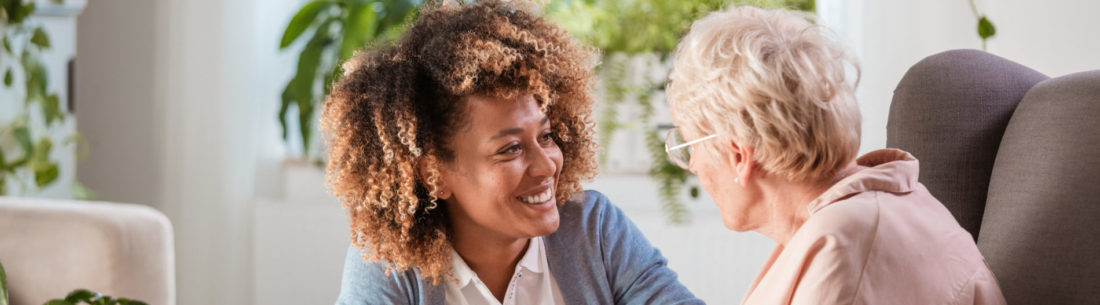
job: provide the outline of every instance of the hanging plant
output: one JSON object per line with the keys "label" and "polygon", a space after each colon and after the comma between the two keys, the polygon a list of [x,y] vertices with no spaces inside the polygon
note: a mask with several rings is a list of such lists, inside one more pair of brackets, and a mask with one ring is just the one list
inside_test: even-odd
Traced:
{"label": "hanging plant", "polygon": [[[3,93],[15,93],[18,86],[24,88],[22,103],[17,99],[6,100],[1,107],[18,109],[17,113],[7,121],[0,124],[0,195],[10,194],[18,186],[22,194],[32,193],[50,185],[58,178],[60,170],[57,161],[50,158],[51,151],[55,148],[54,129],[66,121],[70,115],[63,107],[59,95],[55,92],[48,90],[48,72],[40,54],[49,50],[51,46],[49,35],[43,27],[26,23],[35,10],[37,3],[18,0],[0,0],[0,31],[2,35],[2,50],[0,54],[0,65],[3,69]],[[62,144],[67,148],[80,141],[81,135],[74,133],[63,137]],[[87,197],[87,191],[78,183],[74,182],[73,189],[74,196],[80,198]]]}
{"label": "hanging plant", "polygon": [[985,51],[987,50],[987,40],[992,37],[996,34],[996,30],[992,22],[983,14],[978,11],[976,6],[974,0],[969,0],[969,2],[972,12],[977,20],[977,33],[982,43],[982,50]]}

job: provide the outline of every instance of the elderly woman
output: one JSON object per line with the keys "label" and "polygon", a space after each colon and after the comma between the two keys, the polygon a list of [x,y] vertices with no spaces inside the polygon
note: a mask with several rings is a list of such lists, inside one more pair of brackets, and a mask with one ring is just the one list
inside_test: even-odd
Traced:
{"label": "elderly woman", "polygon": [[591,117],[594,56],[560,28],[540,17],[522,2],[482,1],[466,5],[451,4],[423,13],[396,44],[368,50],[344,65],[345,73],[326,103],[321,123],[330,147],[327,179],[333,193],[342,200],[350,216],[353,246],[348,251],[339,304],[700,304],[679,282],[658,251],[648,243],[635,226],[599,192],[582,192],[580,183],[597,172]]}
{"label": "elderly woman", "polygon": [[667,150],[674,161],[698,176],[701,184],[714,199],[726,228],[736,231],[756,231],[778,242],[776,247],[745,296],[741,304],[1004,304],[1000,289],[969,234],[918,180],[918,161],[906,152],[890,149],[874,151],[856,159],[860,141],[860,118],[852,87],[846,80],[846,62],[858,70],[858,65],[821,27],[809,22],[810,16],[786,11],[772,11],[749,7],[737,7],[698,19],[677,47],[668,90],[672,119],[679,126],[668,133]]}

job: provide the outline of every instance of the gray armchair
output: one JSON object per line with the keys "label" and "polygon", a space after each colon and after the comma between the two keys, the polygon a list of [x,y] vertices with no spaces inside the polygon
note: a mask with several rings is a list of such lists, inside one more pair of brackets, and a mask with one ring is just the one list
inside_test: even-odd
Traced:
{"label": "gray armchair", "polygon": [[1009,304],[1096,304],[1100,298],[1100,184],[1100,69],[1052,78],[1003,58],[975,50],[954,50],[930,56],[911,67],[895,90],[887,127],[887,146],[910,151],[921,163],[920,181],[950,210],[962,226],[972,234],[1000,284]]}

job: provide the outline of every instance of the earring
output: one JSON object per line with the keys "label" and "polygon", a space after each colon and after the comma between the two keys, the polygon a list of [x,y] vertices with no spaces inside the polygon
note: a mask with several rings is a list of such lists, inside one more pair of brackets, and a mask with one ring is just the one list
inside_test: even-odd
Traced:
{"label": "earring", "polygon": [[740,179],[737,177],[735,177],[734,182],[738,184],[740,184]]}

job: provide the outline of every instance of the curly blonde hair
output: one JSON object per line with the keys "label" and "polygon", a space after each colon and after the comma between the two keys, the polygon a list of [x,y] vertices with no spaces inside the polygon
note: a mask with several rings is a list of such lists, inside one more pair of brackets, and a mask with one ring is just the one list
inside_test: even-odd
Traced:
{"label": "curly blonde hair", "polygon": [[811,23],[812,15],[806,13],[741,6],[713,13],[695,22],[678,46],[667,92],[673,117],[676,121],[692,125],[702,133],[727,135],[755,149],[754,159],[764,171],[798,182],[820,182],[829,180],[857,155],[860,142],[860,115],[854,92],[854,85],[847,81],[846,66],[854,67],[858,84],[859,63],[843,47],[829,36],[831,32],[825,27]]}
{"label": "curly blonde hair", "polygon": [[[531,94],[551,121],[564,161],[556,186],[558,203],[568,204],[582,194],[581,182],[593,178],[598,170],[594,157],[596,151],[591,116],[593,101],[591,93],[596,56],[594,49],[583,46],[562,29],[539,16],[531,4],[514,1],[506,3],[494,0],[462,5],[450,4],[425,11],[395,44],[367,49],[343,65],[344,76],[334,87],[324,106],[321,124],[329,150],[326,179],[332,193],[340,199],[349,214],[353,245],[361,249],[365,261],[386,263],[387,272],[418,268],[421,278],[437,282],[450,271],[449,221],[445,204],[438,204],[439,167],[453,160],[453,152],[447,145],[449,138],[466,124],[464,97],[475,95],[504,98]],[[422,166],[426,168],[424,176],[419,173]]]}

